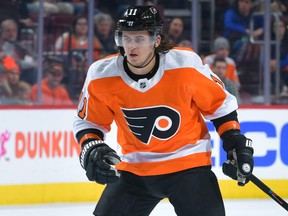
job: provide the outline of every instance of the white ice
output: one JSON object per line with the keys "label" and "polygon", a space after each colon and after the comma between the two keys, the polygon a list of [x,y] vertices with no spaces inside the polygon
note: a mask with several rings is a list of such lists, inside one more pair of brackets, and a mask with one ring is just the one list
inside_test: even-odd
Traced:
{"label": "white ice", "polygon": [[[96,203],[70,203],[68,204],[56,204],[34,205],[10,206],[0,206],[0,216],[92,216],[92,212]],[[226,208],[226,216],[287,216],[288,212],[281,206],[272,199],[250,199],[240,200],[234,199],[236,200],[224,200]],[[176,216],[172,206],[168,201],[164,201],[160,202],[149,216]]]}

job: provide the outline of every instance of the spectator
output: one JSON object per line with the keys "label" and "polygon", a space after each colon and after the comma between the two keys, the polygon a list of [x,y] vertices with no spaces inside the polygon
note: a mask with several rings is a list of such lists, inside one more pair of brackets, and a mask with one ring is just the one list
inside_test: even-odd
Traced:
{"label": "spectator", "polygon": [[111,15],[104,13],[99,13],[94,16],[94,22],[96,29],[95,33],[96,37],[100,40],[100,42],[103,46],[102,54],[104,55],[108,54],[112,54],[117,52],[117,46],[115,45],[114,38],[114,23],[112,18]]}
{"label": "spectator", "polygon": [[18,27],[17,22],[13,19],[6,19],[1,22],[1,38],[2,42],[10,41],[11,42],[17,41],[18,33]]}
{"label": "spectator", "polygon": [[18,98],[19,104],[24,105],[33,105],[33,104],[29,96],[32,89],[31,85],[25,82],[20,82],[18,86],[19,91],[18,96]]}
{"label": "spectator", "polygon": [[203,62],[204,64],[208,64],[211,69],[213,69],[213,63],[215,58],[218,57],[224,57],[227,64],[226,68],[226,72],[223,76],[236,84],[238,90],[240,87],[240,83],[237,71],[237,69],[235,61],[231,58],[229,56],[230,50],[230,46],[229,42],[226,38],[222,37],[218,37],[214,42],[214,49],[215,53],[209,55],[205,57],[204,56]]}
{"label": "spectator", "polygon": [[[77,16],[74,20],[72,24],[72,35],[68,32],[63,33],[60,37],[57,38],[55,45],[55,50],[58,51],[65,51],[74,50],[87,51],[88,49],[88,21],[86,16],[82,15],[81,16]],[[102,47],[102,45],[97,37],[94,37],[94,43],[93,41],[94,49],[94,54],[93,56],[95,60],[100,58],[101,51]]]}
{"label": "spectator", "polygon": [[250,30],[249,25],[252,18],[253,8],[254,4],[254,0],[235,0],[234,6],[229,9],[225,12],[224,19],[224,36],[230,41],[231,47],[231,54],[233,58],[240,62],[244,61],[244,58],[247,57],[245,60],[251,61],[251,57],[253,54],[253,58],[258,58],[258,53],[257,53],[259,46],[256,45],[252,46],[249,43],[249,37],[251,34],[255,40],[261,37],[263,33],[263,16],[255,16],[253,20],[255,30],[252,33]]}
{"label": "spectator", "polygon": [[227,63],[224,57],[216,57],[214,58],[213,67],[213,71],[221,80],[224,84],[225,85],[225,89],[230,93],[236,97],[238,104],[240,104],[240,99],[238,90],[236,84],[230,80],[225,77],[225,76],[227,69],[228,64]]}
{"label": "spectator", "polygon": [[[0,36],[1,45],[1,49],[5,54],[14,58],[19,66],[21,71],[21,75],[20,79],[32,84],[36,82],[36,61],[32,53],[30,53],[26,46],[23,45],[21,41],[17,39],[18,35],[18,26],[16,21],[12,19],[7,19],[3,21],[2,21],[0,25],[1,37]],[[32,48],[29,50],[33,50]]]}
{"label": "spectator", "polygon": [[29,85],[31,91],[31,86],[27,83],[25,81],[21,81],[20,78],[20,72],[21,72],[19,67],[16,63],[14,59],[12,57],[6,56],[6,57],[2,59],[2,63],[5,68],[7,82],[7,86],[9,89],[10,94],[9,95],[6,100],[6,104],[15,104],[19,105],[30,104],[28,103],[30,102],[23,98],[23,86],[27,86],[25,87],[29,92]]}
{"label": "spectator", "polygon": [[288,0],[277,0],[275,1],[271,4],[272,13],[273,12],[279,13],[282,17],[282,20],[286,23],[288,23]]}
{"label": "spectator", "polygon": [[168,33],[167,31],[168,36],[175,44],[179,44],[180,41],[184,40],[183,34],[184,28],[184,21],[179,17],[174,17],[170,22],[168,28]]}
{"label": "spectator", "polygon": [[[280,95],[283,96],[288,96],[288,34],[287,25],[284,21],[283,17],[282,16],[279,22],[279,26],[277,26],[277,22],[275,20],[273,23],[273,29],[272,40],[276,40],[276,34],[278,31],[278,34],[280,42],[280,56],[279,63],[281,78],[283,86],[283,87],[282,91]],[[273,45],[272,49],[270,65],[270,69],[272,73],[272,77],[274,80],[276,69],[277,64],[276,55],[276,47],[274,46]]]}
{"label": "spectator", "polygon": [[6,104],[6,102],[7,98],[8,98],[12,95],[12,91],[9,87],[7,79],[6,69],[2,63],[0,65],[0,104]]}
{"label": "spectator", "polygon": [[[70,105],[73,103],[72,102],[68,93],[66,89],[61,84],[64,74],[64,69],[63,64],[61,60],[57,58],[53,58],[49,57],[51,58],[46,59],[44,63],[44,70],[46,77],[42,80],[41,84],[42,92],[42,96],[41,100],[43,105]],[[32,88],[31,94],[30,95],[30,99],[35,103],[37,103],[38,99],[38,84],[35,84]]]}

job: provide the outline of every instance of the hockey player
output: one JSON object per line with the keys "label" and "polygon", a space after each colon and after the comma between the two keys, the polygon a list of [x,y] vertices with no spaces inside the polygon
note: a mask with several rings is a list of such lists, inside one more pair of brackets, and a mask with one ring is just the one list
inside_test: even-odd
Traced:
{"label": "hockey player", "polygon": [[[80,155],[80,162],[89,180],[102,184],[107,184],[94,212],[95,216],[148,216],[154,208],[163,198],[167,198],[174,207],[176,214],[180,216],[225,216],[225,210],[217,179],[211,169],[211,147],[209,133],[202,116],[212,121],[223,142],[223,147],[229,158],[237,158],[239,184],[244,185],[252,172],[253,168],[253,150],[250,139],[241,134],[236,111],[238,107],[235,97],[226,91],[221,80],[211,71],[207,65],[203,65],[199,56],[190,49],[173,47],[172,43],[161,33],[163,23],[157,10],[152,6],[130,6],[117,23],[117,29],[115,33],[115,40],[121,54],[113,55],[97,61],[90,66],[87,76],[79,101],[78,114],[74,123],[74,131],[77,139],[82,148]],[[105,135],[109,130],[114,120],[118,128],[117,138],[120,149],[118,153],[105,142]]]}

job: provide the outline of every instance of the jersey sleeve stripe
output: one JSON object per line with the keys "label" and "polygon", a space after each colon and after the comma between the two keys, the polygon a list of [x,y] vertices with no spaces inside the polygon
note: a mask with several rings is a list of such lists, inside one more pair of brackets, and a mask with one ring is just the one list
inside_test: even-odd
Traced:
{"label": "jersey sleeve stripe", "polygon": [[220,137],[225,131],[229,130],[234,129],[240,130],[240,126],[238,122],[236,121],[229,121],[219,126],[218,131],[217,131]]}
{"label": "jersey sleeve stripe", "polygon": [[83,142],[90,139],[94,139],[101,140],[101,139],[98,135],[90,133],[89,133],[87,134],[86,134],[81,138],[79,142],[80,146],[82,146]]}

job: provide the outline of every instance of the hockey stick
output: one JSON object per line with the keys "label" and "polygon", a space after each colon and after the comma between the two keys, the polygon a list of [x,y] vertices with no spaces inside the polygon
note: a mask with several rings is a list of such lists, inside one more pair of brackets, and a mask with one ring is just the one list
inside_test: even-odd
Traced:
{"label": "hockey stick", "polygon": [[[253,183],[260,189],[269,196],[280,205],[287,211],[288,211],[288,203],[285,201],[273,191],[268,186],[255,176],[256,175],[251,174],[249,177],[249,180]],[[230,159],[223,164],[223,173],[233,179],[237,180],[237,167],[235,161],[235,160],[230,161]]]}
{"label": "hockey stick", "polygon": [[285,201],[273,191],[265,184],[259,179],[254,175],[252,173],[249,178],[251,182],[252,182],[260,189],[269,196],[280,205],[287,211],[288,211],[288,203]]}

